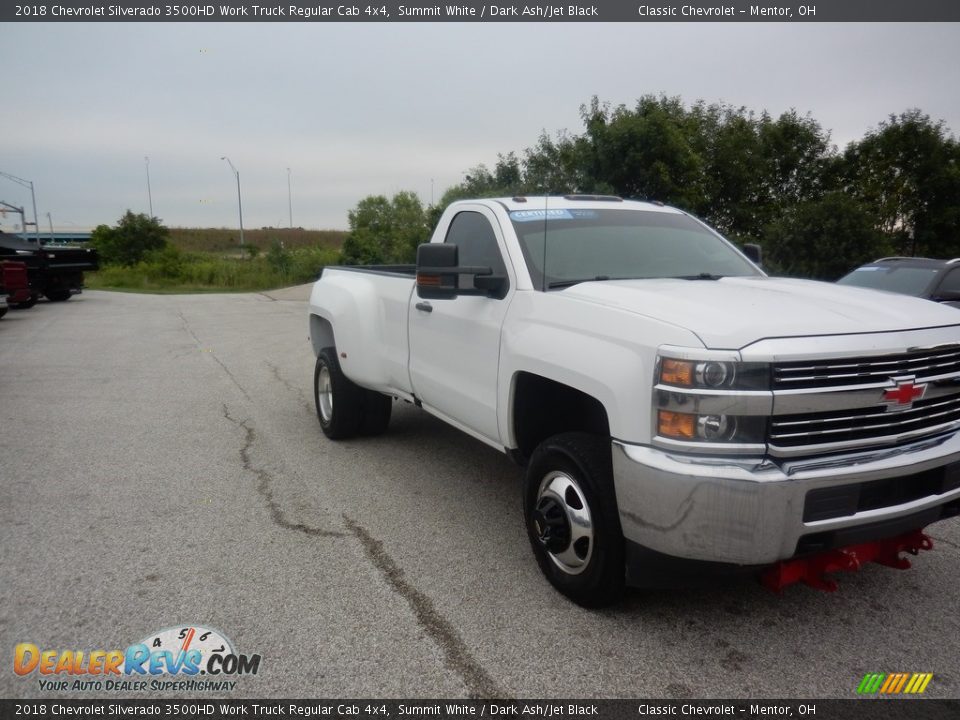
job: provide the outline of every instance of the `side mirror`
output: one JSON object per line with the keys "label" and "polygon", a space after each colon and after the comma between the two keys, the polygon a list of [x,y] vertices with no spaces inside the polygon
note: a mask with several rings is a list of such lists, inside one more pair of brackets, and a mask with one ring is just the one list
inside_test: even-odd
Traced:
{"label": "side mirror", "polygon": [[416,284],[418,297],[426,299],[446,299],[456,297],[459,277],[456,271],[458,259],[458,248],[455,244],[437,243],[426,243],[418,246],[416,262]]}
{"label": "side mirror", "polygon": [[[416,270],[416,286],[418,297],[425,299],[448,299],[461,295],[484,295],[494,297],[502,297],[506,286],[506,277],[494,276],[490,267],[458,266],[458,246],[454,244],[440,243],[426,243],[418,246]],[[471,276],[466,279],[472,279],[472,283],[462,288],[460,283],[462,276]]]}
{"label": "side mirror", "polygon": [[743,245],[743,252],[746,257],[759,267],[762,267],[762,247],[758,244],[748,243]]}
{"label": "side mirror", "polygon": [[947,290],[938,292],[933,299],[939,302],[946,303],[955,303],[960,300],[960,292]]}

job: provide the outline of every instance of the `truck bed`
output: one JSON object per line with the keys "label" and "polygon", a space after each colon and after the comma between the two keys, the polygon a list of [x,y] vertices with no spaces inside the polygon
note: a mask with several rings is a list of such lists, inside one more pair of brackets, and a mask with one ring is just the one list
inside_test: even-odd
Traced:
{"label": "truck bed", "polygon": [[380,265],[351,265],[330,267],[330,269],[343,270],[375,274],[396,276],[397,275],[415,277],[416,273],[416,265],[412,265],[401,264],[395,265],[384,264]]}
{"label": "truck bed", "polygon": [[325,268],[322,274],[323,281],[315,284],[310,300],[311,312],[333,323],[333,317],[325,316],[331,308],[340,317],[348,320],[337,325],[335,338],[341,364],[354,382],[379,391],[406,397],[412,393],[408,367],[408,335],[410,299],[414,289],[415,265],[372,265],[368,266],[332,266]]}

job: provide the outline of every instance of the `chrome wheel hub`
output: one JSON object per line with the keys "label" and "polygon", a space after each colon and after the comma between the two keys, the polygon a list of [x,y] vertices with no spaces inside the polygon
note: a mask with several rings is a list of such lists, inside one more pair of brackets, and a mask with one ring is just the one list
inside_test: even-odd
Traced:
{"label": "chrome wheel hub", "polygon": [[582,491],[576,481],[564,472],[554,471],[544,477],[540,485],[533,514],[534,528],[538,539],[556,566],[567,574],[576,575],[582,572],[588,564],[593,553],[594,531],[590,510]]}
{"label": "chrome wheel hub", "polygon": [[317,399],[320,412],[322,418],[325,423],[329,423],[332,419],[333,407],[333,401],[332,384],[330,374],[328,367],[324,366],[320,370],[318,380]]}

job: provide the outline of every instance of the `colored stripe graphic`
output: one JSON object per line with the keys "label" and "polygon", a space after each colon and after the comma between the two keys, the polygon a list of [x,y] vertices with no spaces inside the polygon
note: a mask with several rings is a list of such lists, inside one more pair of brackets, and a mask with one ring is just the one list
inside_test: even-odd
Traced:
{"label": "colored stripe graphic", "polygon": [[857,689],[857,694],[872,694],[877,692],[886,676],[884,673],[867,673]]}
{"label": "colored stripe graphic", "polygon": [[906,691],[915,694],[921,694],[925,691],[933,676],[933,673],[918,673],[914,675],[915,680],[913,689]]}
{"label": "colored stripe graphic", "polygon": [[923,694],[933,677],[933,673],[867,673],[855,691],[859,694],[873,694],[877,693],[884,694]]}

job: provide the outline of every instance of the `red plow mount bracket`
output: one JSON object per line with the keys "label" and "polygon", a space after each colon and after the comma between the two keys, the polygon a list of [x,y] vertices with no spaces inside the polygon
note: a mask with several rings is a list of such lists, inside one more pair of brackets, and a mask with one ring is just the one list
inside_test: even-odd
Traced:
{"label": "red plow mount bracket", "polygon": [[910,569],[910,560],[900,555],[905,552],[916,556],[920,550],[932,550],[933,540],[922,531],[918,530],[892,538],[844,547],[813,556],[781,561],[761,573],[761,583],[770,590],[779,593],[786,587],[800,581],[813,588],[827,592],[838,590],[838,582],[825,576],[836,571],[858,571],[865,563],[872,562],[901,570]]}

